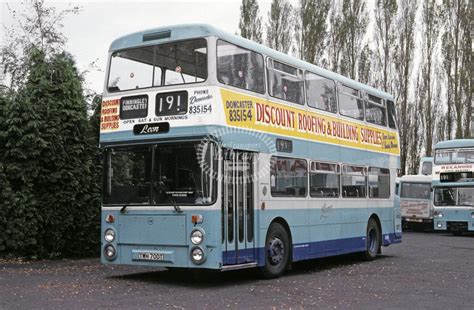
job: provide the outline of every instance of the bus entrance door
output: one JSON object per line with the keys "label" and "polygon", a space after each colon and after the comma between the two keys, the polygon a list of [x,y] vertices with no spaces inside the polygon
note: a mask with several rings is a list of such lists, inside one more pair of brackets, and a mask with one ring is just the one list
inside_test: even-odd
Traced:
{"label": "bus entrance door", "polygon": [[224,154],[223,200],[222,204],[223,226],[223,241],[225,249],[223,257],[224,261],[224,265],[229,265],[250,263],[255,261],[254,238],[254,181],[253,175],[254,171],[254,158],[253,153],[233,150],[227,150]]}

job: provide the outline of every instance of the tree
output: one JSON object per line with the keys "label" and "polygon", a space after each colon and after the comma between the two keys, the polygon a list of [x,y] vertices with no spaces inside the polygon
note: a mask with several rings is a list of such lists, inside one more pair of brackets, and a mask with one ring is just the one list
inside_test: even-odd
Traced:
{"label": "tree", "polygon": [[373,84],[372,79],[372,75],[376,74],[372,71],[373,55],[374,54],[369,45],[370,44],[366,44],[362,50],[362,51],[359,58],[358,65],[358,70],[357,74],[358,78],[358,81],[365,84]]}
{"label": "tree", "polygon": [[344,44],[345,32],[342,21],[342,15],[340,6],[338,1],[333,1],[330,7],[328,15],[329,26],[326,38],[327,50],[325,62],[324,66],[335,72],[339,72],[340,62],[343,44]]}
{"label": "tree", "polygon": [[433,141],[434,125],[436,121],[436,116],[433,112],[435,84],[435,72],[436,60],[435,55],[437,41],[439,33],[439,28],[441,20],[440,12],[440,7],[436,2],[436,0],[425,0],[423,3],[423,59],[422,76],[423,74],[423,87],[424,91],[423,95],[424,101],[422,113],[425,127],[426,138],[425,151],[426,156],[432,156],[432,151]]}
{"label": "tree", "polygon": [[45,142],[46,146],[42,151],[38,164],[40,171],[35,182],[35,194],[41,206],[44,219],[43,223],[42,246],[46,254],[65,253],[77,254],[81,252],[73,246],[79,244],[82,252],[87,245],[94,246],[91,233],[91,225],[98,214],[99,208],[98,201],[94,201],[95,184],[94,171],[92,135],[87,116],[87,104],[83,96],[82,81],[71,56],[63,52],[55,55],[48,62],[47,70],[39,72],[37,78],[30,78],[27,83],[25,89],[31,102],[42,102],[42,108],[39,112],[47,122],[42,122],[41,136]]}
{"label": "tree", "polygon": [[[41,208],[35,196],[35,181],[40,172],[38,162],[42,151],[47,146],[41,135],[41,127],[42,118],[38,113],[39,106],[37,102],[31,102],[26,95],[28,91],[24,90],[13,94],[2,102],[4,119],[2,131],[2,141],[3,149],[1,161],[3,166],[0,170],[2,185],[2,200],[0,200],[0,207],[4,222],[0,227],[6,227],[3,233],[4,238],[0,247],[8,253],[21,256],[28,255],[36,255],[40,247],[39,243],[42,219],[40,212]],[[44,60],[44,55],[40,53],[33,53],[29,58],[28,66],[38,68],[29,75],[33,79],[38,71],[46,70],[47,66]]]}
{"label": "tree", "polygon": [[[6,179],[4,164],[4,160],[6,148],[6,132],[7,128],[6,124],[7,120],[6,115],[7,111],[6,109],[9,104],[9,99],[4,91],[0,91],[0,227],[7,227],[8,223],[8,218],[6,213],[7,209],[7,206],[11,205],[13,197],[13,193],[7,178]],[[6,232],[5,233],[0,234],[0,252],[6,249],[6,243],[8,240]]]}
{"label": "tree", "polygon": [[342,7],[342,19],[343,25],[341,31],[343,32],[342,47],[342,56],[343,58],[341,63],[339,72],[343,75],[347,76],[353,79],[357,79],[357,68],[358,62],[363,46],[363,41],[368,25],[368,14],[365,0],[351,0],[349,1],[344,1]]}
{"label": "tree", "polygon": [[325,48],[325,41],[327,30],[327,26],[326,21],[330,6],[329,0],[300,0],[296,12],[295,17],[296,19],[294,28],[296,41],[295,53],[297,54],[299,58],[313,64],[321,64],[323,59],[322,58]]}
{"label": "tree", "polygon": [[469,135],[470,119],[472,112],[472,89],[470,76],[472,71],[471,64],[472,42],[470,26],[471,17],[470,14],[469,1],[465,0],[443,0],[442,13],[445,31],[443,35],[442,46],[443,66],[445,75],[447,104],[447,134],[449,139],[454,131],[456,138],[461,138]]}
{"label": "tree", "polygon": [[[461,104],[456,107],[457,122],[456,135],[457,138],[471,136],[471,119],[473,111],[473,105],[472,96],[473,92],[472,77],[473,68],[472,65],[472,17],[473,13],[472,6],[472,1],[470,8],[468,1],[458,1],[460,25],[462,34],[461,49],[462,56],[460,66],[460,82],[459,97]],[[461,110],[461,116],[460,118],[458,110]]]}
{"label": "tree", "polygon": [[[331,6],[328,19],[330,24],[326,41],[328,45],[328,52],[326,56],[327,65],[333,71],[357,80],[357,79],[368,80],[369,60],[372,56],[372,52],[368,44],[364,44],[364,38],[366,34],[368,23],[368,13],[365,0],[352,0],[339,2],[334,1]],[[358,78],[359,73],[365,76]]]}
{"label": "tree", "polygon": [[259,15],[259,8],[257,0],[242,0],[242,4],[240,8],[240,17],[239,26],[240,36],[259,43],[263,43],[262,36],[262,19]]}
{"label": "tree", "polygon": [[0,89],[0,186],[0,225],[2,232],[0,239],[0,255],[7,253],[19,256],[32,256],[49,257],[59,255],[85,255],[97,253],[99,228],[100,182],[94,160],[97,148],[97,135],[91,131],[83,88],[84,81],[78,72],[71,56],[62,51],[65,40],[60,31],[62,17],[76,10],[57,12],[52,8],[46,7],[42,1],[31,1],[31,13],[17,14],[18,31],[14,26],[10,34],[16,32],[24,35],[11,36],[2,47],[2,61],[9,76],[10,87]]}
{"label": "tree", "polygon": [[267,46],[287,54],[290,49],[293,41],[292,32],[294,21],[292,5],[286,0],[273,0],[268,15],[268,19],[266,35],[266,42]]}
{"label": "tree", "polygon": [[5,141],[6,135],[5,135],[7,128],[6,124],[7,120],[6,116],[7,112],[7,108],[10,104],[10,99],[7,94],[7,90],[0,89],[0,161],[1,163],[6,149],[5,145]]}
{"label": "tree", "polygon": [[59,11],[53,7],[49,7],[44,4],[44,0],[30,0],[23,10],[17,11],[8,7],[11,15],[16,24],[8,28],[5,28],[6,37],[0,47],[0,64],[2,65],[7,77],[4,81],[9,81],[9,88],[18,89],[26,80],[28,73],[28,65],[30,52],[32,48],[39,49],[47,58],[56,53],[62,51],[67,40],[60,30],[64,27],[62,23],[65,17],[70,14],[77,14],[80,8],[76,6]]}
{"label": "tree", "polygon": [[25,84],[6,107],[7,128],[4,139],[6,151],[2,159],[0,179],[6,186],[2,191],[2,212],[6,217],[7,229],[5,233],[5,240],[0,240],[0,247],[11,253],[22,255],[36,255],[47,257],[63,254],[82,255],[95,251],[98,244],[96,237],[98,233],[99,195],[93,160],[94,153],[91,139],[92,135],[87,117],[86,104],[82,91],[82,82],[71,57],[64,53],[52,55],[48,60],[42,51],[32,48],[29,65],[29,74]]}
{"label": "tree", "polygon": [[423,99],[424,92],[423,85],[424,81],[422,80],[423,76],[420,69],[416,68],[417,70],[412,79],[414,93],[409,102],[408,103],[408,112],[407,121],[408,125],[407,130],[409,138],[407,147],[408,151],[408,158],[406,162],[407,174],[417,174],[421,157],[423,145],[426,143],[425,130],[424,126],[420,125],[420,121],[423,122],[422,118],[420,119],[419,115],[423,113],[424,97]]}
{"label": "tree", "polygon": [[[400,156],[401,170],[404,175],[407,171],[407,161],[410,149],[418,141],[413,139],[414,135],[410,134],[411,122],[410,116],[412,115],[409,100],[410,95],[409,92],[412,81],[413,64],[415,45],[415,37],[414,33],[415,27],[415,18],[417,9],[417,5],[415,1],[407,0],[401,0],[399,4],[399,13],[396,27],[399,31],[396,37],[396,48],[397,52],[393,57],[395,74],[395,87],[394,92],[398,118],[398,125],[400,137],[400,147],[401,151]],[[415,90],[419,89],[415,87]]]}
{"label": "tree", "polygon": [[432,98],[433,106],[432,110],[433,130],[433,145],[440,141],[444,141],[444,132],[440,133],[440,131],[444,131],[445,123],[445,117],[443,111],[444,107],[441,93],[443,84],[443,73],[440,65],[437,60],[436,63],[433,79],[433,94]]}
{"label": "tree", "polygon": [[377,86],[382,88],[382,90],[389,92],[391,91],[390,82],[392,80],[391,71],[393,63],[392,58],[395,51],[395,44],[397,29],[395,28],[397,11],[398,6],[396,0],[377,0],[375,10],[375,32],[374,30],[376,46],[375,53],[377,61],[377,68],[380,70],[375,70],[374,73],[380,72],[378,77]]}
{"label": "tree", "polygon": [[441,43],[443,48],[441,49],[443,61],[442,67],[444,71],[445,79],[446,96],[447,110],[445,117],[444,115],[446,126],[446,138],[451,139],[453,131],[453,105],[452,101],[454,90],[454,79],[452,75],[453,61],[453,40],[451,31],[445,31],[442,37]]}

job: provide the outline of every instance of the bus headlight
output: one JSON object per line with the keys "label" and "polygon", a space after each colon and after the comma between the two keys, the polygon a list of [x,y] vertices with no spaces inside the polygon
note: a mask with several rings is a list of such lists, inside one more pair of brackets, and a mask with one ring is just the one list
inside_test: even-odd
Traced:
{"label": "bus headlight", "polygon": [[443,213],[440,211],[435,211],[434,213],[434,217],[437,218],[442,218],[443,217]]}
{"label": "bus headlight", "polygon": [[110,245],[105,246],[104,251],[104,256],[107,258],[105,259],[111,260],[115,259],[117,252],[116,254],[116,250],[114,246],[109,244]]}
{"label": "bus headlight", "polygon": [[105,230],[104,237],[105,241],[111,243],[109,242],[113,242],[115,239],[115,231],[109,228]]}
{"label": "bus headlight", "polygon": [[191,258],[194,264],[202,264],[205,260],[205,256],[204,251],[202,248],[198,247],[194,247],[191,251]]}
{"label": "bus headlight", "polygon": [[440,222],[437,223],[437,228],[442,228],[442,223]]}
{"label": "bus headlight", "polygon": [[196,229],[192,231],[190,238],[191,242],[195,245],[198,245],[202,243],[204,236],[204,235],[203,231],[199,230],[200,229]]}

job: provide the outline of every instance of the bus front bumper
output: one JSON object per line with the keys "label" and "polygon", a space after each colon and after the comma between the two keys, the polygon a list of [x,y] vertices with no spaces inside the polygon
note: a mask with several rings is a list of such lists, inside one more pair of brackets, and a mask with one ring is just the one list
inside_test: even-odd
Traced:
{"label": "bus front bumper", "polygon": [[457,209],[449,208],[436,208],[435,211],[435,215],[433,223],[434,230],[463,231],[474,231],[474,208],[455,208]]}
{"label": "bus front bumper", "polygon": [[[116,255],[111,259],[106,256],[105,251],[106,246],[103,246],[103,252],[101,256],[101,262],[105,264],[128,265],[135,265],[174,268],[194,268],[217,269],[221,269],[221,264],[219,260],[221,256],[217,248],[206,246],[197,246],[193,247],[181,246],[156,246],[134,245],[116,245]],[[202,256],[202,259],[196,260],[193,258]],[[197,254],[193,253],[197,248]]]}

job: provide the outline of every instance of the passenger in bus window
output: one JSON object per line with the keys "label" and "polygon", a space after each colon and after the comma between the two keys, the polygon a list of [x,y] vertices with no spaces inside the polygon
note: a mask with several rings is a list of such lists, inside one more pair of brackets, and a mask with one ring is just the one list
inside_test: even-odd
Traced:
{"label": "passenger in bus window", "polygon": [[288,87],[287,85],[283,85],[282,92],[282,98],[286,100],[287,100],[291,99],[289,98],[287,93],[288,91]]}
{"label": "passenger in bus window", "polygon": [[247,88],[247,86],[245,80],[244,70],[243,69],[239,69],[237,73],[236,82],[235,80],[234,86],[241,88]]}
{"label": "passenger in bus window", "polygon": [[324,95],[322,94],[320,97],[320,99],[321,105],[318,105],[324,107],[324,110],[329,111],[331,110],[329,106],[329,102],[328,98]]}

